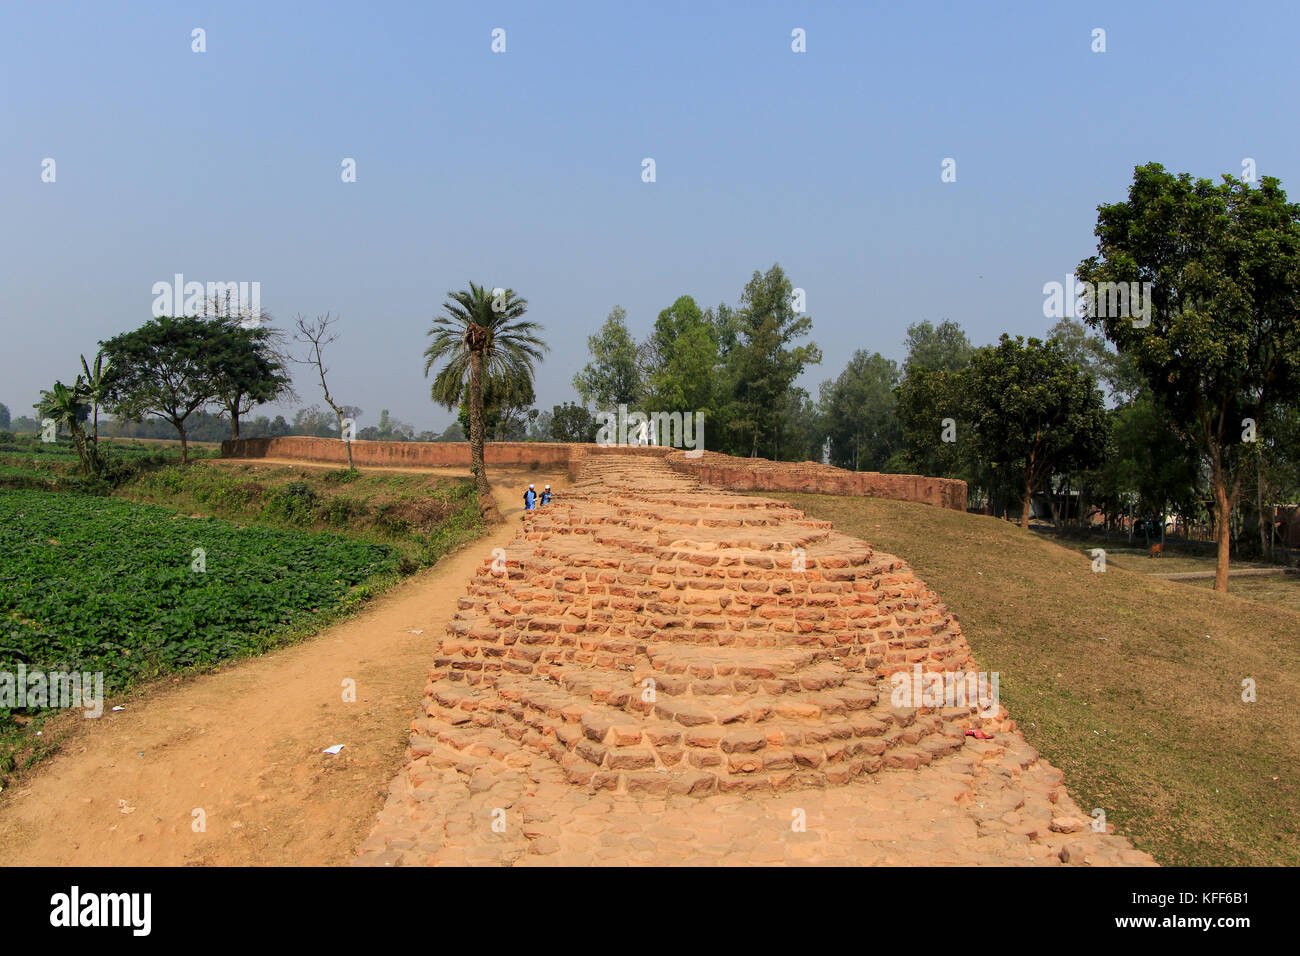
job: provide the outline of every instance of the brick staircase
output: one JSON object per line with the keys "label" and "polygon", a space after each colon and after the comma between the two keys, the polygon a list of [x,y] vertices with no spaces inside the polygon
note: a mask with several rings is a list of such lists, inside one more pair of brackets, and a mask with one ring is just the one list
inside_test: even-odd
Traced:
{"label": "brick staircase", "polygon": [[479,569],[433,661],[422,717],[413,724],[412,754],[469,773],[486,764],[522,768],[544,755],[557,763],[571,785],[595,792],[696,794],[838,785],[883,768],[915,769],[963,748],[966,729],[984,724],[973,707],[891,707],[889,676],[898,671],[958,671],[969,667],[970,653],[956,620],[903,562],[775,500],[707,489],[654,456],[603,454],[583,458],[571,493],[526,517],[518,538]]}

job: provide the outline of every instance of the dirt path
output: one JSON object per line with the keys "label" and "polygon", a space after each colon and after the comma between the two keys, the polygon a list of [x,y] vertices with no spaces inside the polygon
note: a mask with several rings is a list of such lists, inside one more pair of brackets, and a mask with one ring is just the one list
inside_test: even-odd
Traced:
{"label": "dirt path", "polygon": [[[347,862],[370,829],[405,752],[408,726],[418,707],[431,658],[469,578],[493,548],[512,539],[519,525],[513,483],[498,486],[498,500],[507,521],[483,538],[397,587],[358,615],[298,645],[131,698],[125,710],[85,722],[59,753],[13,790],[0,794],[0,865],[321,865]],[[356,680],[356,703],[343,702],[342,681]],[[336,757],[320,752],[336,743],[346,746]]]}

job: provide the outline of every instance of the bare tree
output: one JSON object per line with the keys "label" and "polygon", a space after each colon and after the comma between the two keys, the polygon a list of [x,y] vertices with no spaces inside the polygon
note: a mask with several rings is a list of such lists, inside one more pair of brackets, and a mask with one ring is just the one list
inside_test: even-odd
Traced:
{"label": "bare tree", "polygon": [[326,314],[311,320],[300,314],[295,319],[296,330],[293,340],[307,346],[307,358],[293,359],[300,364],[313,365],[317,370],[326,402],[335,413],[339,423],[340,435],[347,449],[348,469],[354,468],[351,444],[351,435],[345,426],[345,419],[354,407],[339,405],[332,397],[326,381],[327,369],[323,361],[323,348],[337,340],[337,333],[331,331],[331,326],[339,319]]}

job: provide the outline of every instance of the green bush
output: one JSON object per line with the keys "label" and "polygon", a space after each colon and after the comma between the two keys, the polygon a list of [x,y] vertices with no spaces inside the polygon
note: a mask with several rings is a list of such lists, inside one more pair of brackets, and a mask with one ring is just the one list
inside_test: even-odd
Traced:
{"label": "green bush", "polygon": [[268,494],[264,510],[267,515],[279,518],[291,524],[306,524],[311,523],[319,503],[319,497],[309,484],[302,482],[292,482]]}
{"label": "green bush", "polygon": [[366,510],[364,503],[357,499],[351,498],[337,497],[326,500],[318,510],[319,519],[330,525],[346,526],[355,518],[365,514]]}
{"label": "green bush", "polygon": [[322,479],[327,482],[344,483],[349,483],[354,481],[359,478],[361,473],[356,468],[345,468],[326,472],[322,475]]}

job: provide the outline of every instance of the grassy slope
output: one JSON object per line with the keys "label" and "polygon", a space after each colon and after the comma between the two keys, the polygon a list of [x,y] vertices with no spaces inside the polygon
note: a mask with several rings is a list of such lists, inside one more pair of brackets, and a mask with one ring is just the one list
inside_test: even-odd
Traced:
{"label": "grassy slope", "polygon": [[[357,539],[391,546],[420,566],[429,565],[484,532],[469,479],[442,477],[418,473],[353,472],[249,463],[202,464],[186,468],[174,466],[150,472],[116,490],[115,496],[243,523],[308,530],[335,531]],[[284,497],[291,486],[310,489],[310,498],[290,501]]]}
{"label": "grassy slope", "polygon": [[[981,669],[1000,672],[1000,697],[1031,743],[1063,771],[1074,798],[1085,808],[1104,807],[1109,821],[1164,865],[1300,864],[1300,612],[1180,583],[1157,580],[1110,564],[1106,573],[1092,573],[1089,558],[996,519],[893,501],[799,494],[782,496],[802,509],[907,560],[959,619]],[[1256,680],[1257,702],[1242,702],[1242,679]]]}

